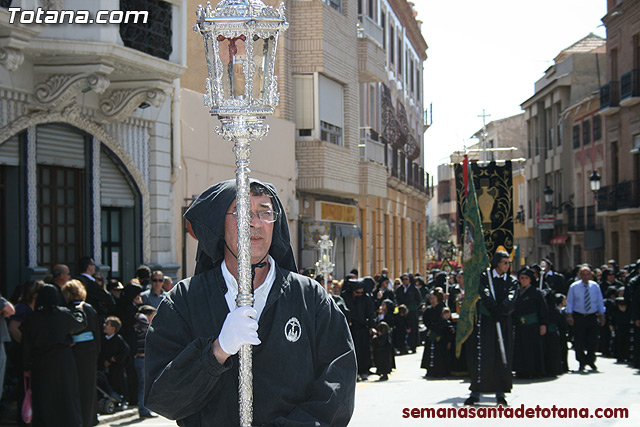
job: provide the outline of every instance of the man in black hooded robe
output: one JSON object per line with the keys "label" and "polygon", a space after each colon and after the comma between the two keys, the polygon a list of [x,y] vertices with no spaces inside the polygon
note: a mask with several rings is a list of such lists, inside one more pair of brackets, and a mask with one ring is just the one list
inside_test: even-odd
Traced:
{"label": "man in black hooded robe", "polygon": [[241,344],[253,344],[253,425],[288,426],[346,426],[353,414],[356,376],[355,350],[345,318],[321,285],[309,278],[297,274],[285,212],[273,186],[251,180],[251,257],[255,302],[254,307],[235,308],[237,265],[236,184],[234,179],[214,185],[198,197],[185,214],[199,243],[196,275],[178,283],[161,303],[148,331],[145,352],[145,407],[177,421],[180,426],[239,426],[238,379],[238,349]]}

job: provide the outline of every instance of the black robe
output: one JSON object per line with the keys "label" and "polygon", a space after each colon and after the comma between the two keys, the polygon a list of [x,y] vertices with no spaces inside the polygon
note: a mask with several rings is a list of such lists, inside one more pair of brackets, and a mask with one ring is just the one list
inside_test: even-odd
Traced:
{"label": "black robe", "polygon": [[[356,361],[354,347],[345,317],[320,284],[296,273],[285,210],[272,185],[264,184],[279,215],[273,226],[273,237],[268,253],[276,262],[275,279],[258,322],[261,344],[253,347],[253,425],[281,425],[346,426],[354,410],[356,375]],[[225,214],[236,195],[234,179],[213,186],[200,195],[185,214],[199,243],[196,275],[178,283],[161,303],[147,333],[145,352],[145,407],[177,421],[182,427],[239,425],[238,380],[238,355],[233,355],[221,365],[213,354],[212,345],[219,335],[229,310],[225,297],[227,289],[220,265],[224,257],[224,232]]]}
{"label": "black robe", "polygon": [[[87,319],[87,327],[75,334],[74,342],[72,349],[75,359],[79,383],[80,402],[83,425],[85,427],[91,427],[97,423],[97,413],[96,374],[97,359],[101,345],[102,325],[96,312],[89,303],[83,305],[83,310]],[[92,339],[86,341],[85,336],[90,333],[92,335]],[[69,308],[74,309],[78,302],[70,304]],[[83,339],[79,342],[75,342],[78,339]]]}
{"label": "black robe", "polygon": [[[486,270],[480,277],[479,292],[480,299],[477,308],[477,320],[472,333],[466,342],[467,356],[467,361],[471,379],[470,390],[477,393],[504,392],[510,392],[512,387],[512,380],[511,371],[513,359],[513,330],[511,316],[517,295],[518,282],[508,274],[506,280],[499,278],[493,278],[495,299],[492,295]],[[499,348],[496,322],[498,322],[502,333],[507,361],[507,366],[503,364],[501,353]],[[493,274],[492,270],[489,274]]]}
{"label": "black robe", "polygon": [[376,373],[379,375],[384,375],[389,374],[394,366],[394,358],[393,349],[391,341],[391,337],[388,333],[383,335],[377,335],[372,338],[371,343],[373,351],[373,358],[376,369]]}
{"label": "black robe", "polygon": [[343,298],[350,312],[350,323],[349,327],[354,343],[357,360],[358,370],[358,374],[367,374],[371,365],[371,354],[370,350],[371,340],[371,336],[370,329],[376,327],[376,318],[373,306],[373,299],[366,293],[355,298],[352,295],[350,290],[343,293]]}
{"label": "black robe", "polygon": [[31,370],[32,390],[33,427],[50,426],[78,427],[82,426],[78,385],[78,379],[74,357],[71,347],[71,336],[86,327],[86,317],[81,309],[70,310],[65,307],[51,307],[36,311],[26,318],[21,325],[24,369]]}
{"label": "black robe", "polygon": [[451,321],[440,318],[434,322],[430,329],[423,356],[421,367],[427,370],[426,377],[441,378],[448,376],[450,372],[450,361],[449,354],[452,344],[455,339],[455,330]]}
{"label": "black robe", "polygon": [[512,315],[515,327],[514,350],[514,356],[513,369],[518,377],[527,378],[542,377],[546,375],[544,351],[544,336],[540,335],[540,325],[548,325],[548,311],[546,302],[541,291],[531,285],[525,289],[521,289],[515,303],[515,307]]}

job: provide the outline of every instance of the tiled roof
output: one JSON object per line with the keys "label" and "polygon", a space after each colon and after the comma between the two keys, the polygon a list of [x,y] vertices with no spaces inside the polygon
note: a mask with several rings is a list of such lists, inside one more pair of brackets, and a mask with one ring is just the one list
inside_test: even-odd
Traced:
{"label": "tiled roof", "polygon": [[593,50],[602,46],[606,44],[606,39],[603,38],[593,33],[591,33],[585,37],[572,45],[566,48],[559,53],[554,60],[556,63],[560,62],[573,54],[578,53],[587,53],[593,51]]}

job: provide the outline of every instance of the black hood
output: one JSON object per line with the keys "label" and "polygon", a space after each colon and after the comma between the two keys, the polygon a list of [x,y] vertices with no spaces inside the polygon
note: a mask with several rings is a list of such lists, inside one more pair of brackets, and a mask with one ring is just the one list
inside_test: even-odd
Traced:
{"label": "black hood", "polygon": [[[184,214],[185,219],[190,223],[192,230],[199,243],[196,262],[195,275],[208,271],[224,259],[224,226],[225,214],[236,197],[236,180],[234,179],[215,184],[202,193],[191,205]],[[250,179],[251,183],[257,183],[263,185],[271,196],[274,208],[279,214],[278,218],[274,225],[272,241],[269,253],[280,267],[293,272],[297,272],[296,266],[291,245],[287,218],[282,204],[273,185],[261,182],[255,179]]]}

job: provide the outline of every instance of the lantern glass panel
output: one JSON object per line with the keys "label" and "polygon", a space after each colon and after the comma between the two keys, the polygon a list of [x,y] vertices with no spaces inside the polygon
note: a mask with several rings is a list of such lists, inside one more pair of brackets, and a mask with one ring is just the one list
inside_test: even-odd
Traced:
{"label": "lantern glass panel", "polygon": [[267,71],[268,73],[267,65],[272,55],[274,43],[274,37],[262,38],[255,36],[253,50],[255,69],[253,76],[253,99],[265,99],[268,95],[265,89],[265,78]]}
{"label": "lantern glass panel", "polygon": [[246,47],[245,43],[246,37],[243,35],[235,38],[227,38],[223,36],[218,37],[220,59],[222,63],[222,73],[223,95],[225,99],[235,98],[240,99],[244,98],[245,86],[245,76],[243,70],[243,65],[246,60]]}

